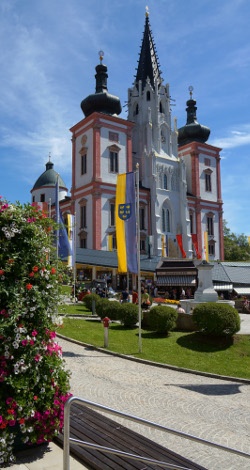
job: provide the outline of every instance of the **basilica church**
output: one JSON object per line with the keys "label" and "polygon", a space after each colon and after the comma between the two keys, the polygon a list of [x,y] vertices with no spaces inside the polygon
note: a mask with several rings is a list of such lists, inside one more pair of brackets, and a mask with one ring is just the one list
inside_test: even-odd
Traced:
{"label": "basilica church", "polygon": [[[140,250],[144,277],[155,281],[156,268],[163,259],[189,262],[198,259],[213,261],[224,259],[223,238],[223,219],[220,166],[220,149],[209,144],[210,129],[198,122],[196,102],[191,85],[186,106],[186,124],[179,129],[171,114],[171,100],[169,84],[164,84],[160,69],[148,13],[147,11],[134,84],[128,90],[128,119],[119,118],[122,109],[119,97],[108,92],[108,70],[101,50],[95,76],[95,92],[81,100],[83,119],[71,127],[72,153],[72,184],[70,196],[62,179],[59,180],[59,192],[60,208],[66,221],[67,214],[75,214],[76,263],[78,272],[83,279],[92,279],[105,276],[119,284],[117,272],[115,206],[117,175],[135,171],[139,167],[139,212]],[[37,180],[31,191],[32,202],[49,203],[54,204],[56,175],[52,161],[48,161],[45,171]],[[178,283],[185,283],[183,278]]]}

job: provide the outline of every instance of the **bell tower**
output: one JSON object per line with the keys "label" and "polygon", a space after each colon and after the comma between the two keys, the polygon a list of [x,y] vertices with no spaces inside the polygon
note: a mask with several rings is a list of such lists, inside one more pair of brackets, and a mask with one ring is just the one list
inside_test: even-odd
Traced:
{"label": "bell tower", "polygon": [[128,91],[128,119],[135,124],[132,132],[133,168],[139,162],[140,174],[140,183],[142,187],[150,189],[150,222],[149,233],[152,237],[153,255],[159,255],[163,253],[163,239],[165,246],[165,252],[167,251],[166,242],[171,246],[172,257],[178,257],[177,233],[181,236],[187,257],[191,255],[191,247],[186,195],[186,171],[184,162],[178,158],[178,133],[176,119],[172,125],[171,106],[171,98],[168,84],[164,85],[152,32],[150,27],[148,10],[146,10],[145,24],[134,85]]}

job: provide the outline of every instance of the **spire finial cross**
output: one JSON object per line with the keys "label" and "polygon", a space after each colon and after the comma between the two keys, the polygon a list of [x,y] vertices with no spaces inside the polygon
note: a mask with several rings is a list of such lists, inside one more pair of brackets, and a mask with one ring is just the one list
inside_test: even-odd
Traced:
{"label": "spire finial cross", "polygon": [[104,55],[104,53],[101,49],[98,54],[99,54],[100,64],[102,64],[103,57]]}
{"label": "spire finial cross", "polygon": [[194,90],[193,86],[189,86],[188,90],[189,90],[190,95],[190,99],[192,99],[193,93],[193,88]]}

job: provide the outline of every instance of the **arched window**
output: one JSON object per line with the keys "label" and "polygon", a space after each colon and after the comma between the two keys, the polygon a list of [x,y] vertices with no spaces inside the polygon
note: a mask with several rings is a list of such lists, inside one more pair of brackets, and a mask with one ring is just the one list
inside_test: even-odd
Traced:
{"label": "arched window", "polygon": [[171,231],[170,220],[170,212],[168,208],[164,207],[162,209],[162,232],[164,233],[169,232]]}
{"label": "arched window", "polygon": [[110,173],[118,173],[119,171],[119,153],[120,149],[118,146],[114,145],[110,147],[109,148],[109,169]]}
{"label": "arched window", "polygon": [[115,225],[115,202],[114,200],[110,200],[109,205],[109,225],[110,227],[114,227]]}
{"label": "arched window", "polygon": [[193,212],[190,211],[189,215],[190,223],[190,232],[191,234],[195,233],[194,228],[194,216]]}
{"label": "arched window", "polygon": [[147,101],[150,101],[151,97],[150,96],[150,91],[147,91],[146,97]]}
{"label": "arched window", "polygon": [[207,213],[206,226],[207,224],[207,232],[209,236],[214,236],[214,214],[212,212],[208,212],[210,213]]}
{"label": "arched window", "polygon": [[79,235],[80,243],[80,248],[85,248],[86,250],[87,246],[87,232],[85,231],[81,231]]}
{"label": "arched window", "polygon": [[207,169],[204,171],[205,175],[205,191],[208,192],[212,192],[212,170],[208,169]]}
{"label": "arched window", "polygon": [[164,174],[163,179],[163,189],[167,190],[168,189],[168,185],[167,176],[168,175]]}
{"label": "arched window", "polygon": [[136,103],[134,107],[133,116],[134,114],[134,116],[139,114],[139,107],[137,103]]}
{"label": "arched window", "polygon": [[79,152],[81,158],[80,163],[80,171],[81,175],[83,175],[87,173],[87,155],[88,149],[86,146],[87,137],[85,134],[83,137],[82,135],[81,142],[82,146]]}
{"label": "arched window", "polygon": [[145,205],[140,205],[139,210],[139,218],[140,226],[140,230],[146,230],[146,214]]}
{"label": "arched window", "polygon": [[81,175],[83,175],[87,173],[87,154],[85,153],[81,155]]}
{"label": "arched window", "polygon": [[80,207],[80,229],[85,229],[87,226],[87,201],[86,199],[82,199],[79,203]]}

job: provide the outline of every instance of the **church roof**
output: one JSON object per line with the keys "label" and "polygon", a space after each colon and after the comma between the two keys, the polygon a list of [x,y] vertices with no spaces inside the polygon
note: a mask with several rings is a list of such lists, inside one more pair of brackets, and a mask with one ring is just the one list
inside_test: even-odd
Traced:
{"label": "church roof", "polygon": [[66,188],[66,186],[64,182],[58,173],[53,169],[54,165],[50,160],[46,164],[46,169],[40,176],[35,183],[33,187],[33,190],[40,188],[44,186],[55,186],[57,181],[57,177],[58,177],[58,181],[59,187],[67,189]]}
{"label": "church roof", "polygon": [[96,82],[96,89],[95,94],[88,95],[81,103],[81,108],[86,118],[87,117],[94,112],[98,112],[110,115],[119,115],[122,110],[120,100],[117,96],[112,95],[108,93],[107,84],[107,80],[108,76],[107,71],[107,66],[102,63],[104,53],[100,50],[100,63],[96,67],[96,76],[95,74]]}
{"label": "church roof", "polygon": [[[90,249],[76,248],[76,262],[79,263],[96,266],[103,266],[108,267],[117,268],[118,264],[117,257],[117,251],[112,251],[98,250]],[[141,271],[146,272],[155,272],[156,267],[159,262],[160,257],[153,257],[149,259],[148,255],[140,255],[140,263]]]}
{"label": "church roof", "polygon": [[162,82],[161,76],[161,72],[159,66],[158,59],[152,33],[149,22],[149,15],[146,11],[145,25],[141,47],[140,54],[136,76],[136,83],[137,87],[140,80],[142,83],[142,88],[144,88],[146,84],[148,79],[149,79],[152,87],[155,88],[155,80],[158,85]]}
{"label": "church roof", "polygon": [[178,129],[178,145],[180,146],[185,145],[192,142],[199,142],[204,143],[208,140],[210,133],[210,129],[207,127],[198,123],[196,113],[197,109],[196,104],[196,100],[192,98],[193,87],[189,87],[190,95],[190,99],[186,102],[187,106],[186,110],[187,112],[187,120],[186,125]]}

